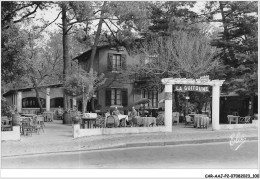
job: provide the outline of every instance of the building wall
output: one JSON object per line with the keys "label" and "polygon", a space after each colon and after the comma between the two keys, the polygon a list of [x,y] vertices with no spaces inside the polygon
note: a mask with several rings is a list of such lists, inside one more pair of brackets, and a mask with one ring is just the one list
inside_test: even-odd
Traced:
{"label": "building wall", "polygon": [[114,50],[107,48],[103,48],[105,49],[100,49],[97,54],[99,55],[95,57],[99,59],[98,61],[97,59],[98,63],[97,62],[96,67],[98,67],[98,71],[99,73],[103,73],[107,74],[108,72],[107,63],[108,55],[109,53],[116,54],[126,54],[126,65],[132,65],[138,62],[137,57],[138,59],[138,56],[134,57],[128,55],[127,51],[124,49],[125,50],[116,51],[118,50]]}
{"label": "building wall", "polygon": [[12,94],[10,95],[6,97],[5,97],[8,105],[15,105],[17,104],[13,101],[12,100],[12,96],[15,96],[16,99],[16,94]]}
{"label": "building wall", "polygon": [[[107,110],[109,110],[114,107],[112,106],[106,106],[106,88],[127,88],[128,94],[128,102],[127,106],[118,109],[123,110],[121,111],[126,110],[132,107],[134,103],[134,102],[140,99],[141,97],[141,91],[139,90],[134,89],[133,83],[118,80],[118,72],[114,72],[108,71],[108,55],[109,53],[114,54],[125,54],[126,56],[126,66],[135,64],[139,63],[139,56],[129,56],[127,52],[124,48],[118,48],[120,49],[106,47],[105,48],[101,48],[97,50],[97,52],[95,56],[94,65],[94,71],[97,71],[100,75],[100,73],[104,73],[106,78],[107,78],[106,83],[99,87],[97,94],[97,104],[99,104],[102,106],[101,111],[103,112]],[[83,69],[87,70],[87,68],[89,64],[89,60],[90,56],[85,56],[80,58],[79,64]]]}
{"label": "building wall", "polygon": [[[56,98],[58,97],[62,97],[63,99],[63,88],[61,87],[57,87],[55,88],[50,88],[50,99]],[[17,94],[13,93],[15,94],[11,94],[5,97],[8,104],[11,105],[17,105]],[[22,94],[22,99],[29,97],[36,97],[36,94],[34,89],[33,89],[29,91],[23,91]],[[40,98],[46,99],[46,88],[42,88],[44,89],[39,90],[39,94]],[[45,106],[42,107],[45,108]]]}
{"label": "building wall", "polygon": [[[63,88],[59,87],[60,88],[50,88],[50,99],[59,97],[63,97]],[[36,97],[36,94],[34,89],[30,90],[32,91],[26,91],[22,92],[22,98],[32,97]],[[39,90],[39,94],[40,98],[42,98],[46,99],[46,88]]]}
{"label": "building wall", "polygon": [[105,92],[106,94],[106,88],[127,88],[128,92],[128,105],[122,108],[119,108],[119,110],[127,110],[130,105],[131,107],[134,103],[135,99],[141,99],[136,96],[133,86],[133,83],[128,82],[126,81],[120,82],[117,78],[118,73],[116,72],[112,72],[108,71],[108,65],[107,63],[108,59],[108,55],[109,53],[116,54],[126,54],[126,66],[131,65],[137,62],[136,58],[129,56],[126,50],[119,50],[119,51],[107,48],[103,48],[105,49],[100,49],[97,54],[98,54],[98,58],[95,70],[96,70],[100,73],[104,73],[107,79],[105,84],[100,87],[98,91],[98,102],[102,107],[102,111],[105,111],[110,109],[114,106],[106,106],[105,101],[106,103],[106,97]]}

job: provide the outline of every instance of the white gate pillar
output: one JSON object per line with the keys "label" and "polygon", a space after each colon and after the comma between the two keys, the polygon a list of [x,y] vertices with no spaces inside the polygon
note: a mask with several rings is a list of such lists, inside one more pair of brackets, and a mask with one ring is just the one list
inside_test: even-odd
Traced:
{"label": "white gate pillar", "polygon": [[219,124],[219,115],[220,99],[220,87],[222,84],[215,82],[214,86],[213,84],[212,87],[212,129],[214,130],[218,130],[220,129]]}
{"label": "white gate pillar", "polygon": [[165,126],[168,132],[172,132],[172,84],[166,84],[165,87]]}
{"label": "white gate pillar", "polygon": [[22,112],[22,92],[20,91],[18,92],[17,93],[17,108],[16,108],[18,113]]}
{"label": "white gate pillar", "polygon": [[50,111],[50,88],[46,88],[46,111]]}

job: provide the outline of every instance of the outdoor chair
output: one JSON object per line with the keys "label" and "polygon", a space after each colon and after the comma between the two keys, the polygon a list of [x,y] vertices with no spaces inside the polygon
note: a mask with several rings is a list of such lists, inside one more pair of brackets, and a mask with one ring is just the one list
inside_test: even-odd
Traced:
{"label": "outdoor chair", "polygon": [[51,113],[47,113],[46,116],[46,120],[49,122],[53,122],[53,115]]}
{"label": "outdoor chair", "polygon": [[22,123],[22,127],[23,135],[27,135],[27,137],[30,133],[30,137],[31,135],[32,137],[33,127],[31,124],[29,119],[24,119]]}
{"label": "outdoor chair", "polygon": [[240,117],[239,119],[239,123],[247,124],[250,123],[251,116],[246,116],[244,117]]}
{"label": "outdoor chair", "polygon": [[125,124],[126,126],[126,121],[125,120],[127,119],[124,118],[120,120],[119,128],[120,127],[126,127]]}
{"label": "outdoor chair", "polygon": [[111,128],[112,127],[116,127],[116,119],[112,116],[108,116],[106,120],[106,127]]}
{"label": "outdoor chair", "polygon": [[38,127],[39,131],[40,131],[41,128],[44,133],[44,130],[43,128],[45,127],[44,120],[44,116],[39,115],[38,117],[37,115],[36,122],[36,123]]}
{"label": "outdoor chair", "polygon": [[172,123],[173,125],[175,120],[178,126],[179,123],[179,112],[173,112],[172,115]]}
{"label": "outdoor chair", "polygon": [[194,125],[194,121],[192,121],[191,116],[187,116],[189,115],[185,116],[185,127],[189,125],[195,126]]}
{"label": "outdoor chair", "polygon": [[41,128],[40,124],[38,124],[37,119],[37,118],[33,119],[31,122],[32,132],[34,132],[38,134],[39,136],[39,132]]}
{"label": "outdoor chair", "polygon": [[133,117],[135,118],[132,118],[132,126],[134,127],[138,126],[137,117]]}
{"label": "outdoor chair", "polygon": [[98,115],[96,119],[96,124],[94,124],[94,127],[99,128],[104,128],[105,126],[105,117],[103,117],[99,115]]}
{"label": "outdoor chair", "polygon": [[235,116],[239,116],[238,112],[232,112],[232,115]]}
{"label": "outdoor chair", "polygon": [[57,120],[63,120],[63,112],[58,110],[57,111]]}
{"label": "outdoor chair", "polygon": [[12,120],[8,119],[8,117],[6,116],[2,116],[1,119],[1,131],[11,131],[12,129]]}
{"label": "outdoor chair", "polygon": [[164,115],[163,114],[159,114],[156,119],[156,124],[157,126],[162,125],[164,125]]}

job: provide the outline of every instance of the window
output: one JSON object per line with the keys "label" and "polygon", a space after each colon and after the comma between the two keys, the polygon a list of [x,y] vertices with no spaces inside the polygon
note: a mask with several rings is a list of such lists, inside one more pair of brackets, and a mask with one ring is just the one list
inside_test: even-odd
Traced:
{"label": "window", "polygon": [[[22,101],[22,108],[39,108],[38,101],[37,103],[37,98],[35,97],[29,97],[27,98],[23,98]],[[41,98],[40,99],[40,100],[42,107],[45,107],[45,99]]]}
{"label": "window", "polygon": [[141,96],[142,98],[146,98],[150,100],[150,103],[149,104],[145,104],[145,106],[154,107],[152,108],[157,108],[158,106],[158,91],[152,91],[142,90],[141,92]]}
{"label": "window", "polygon": [[60,106],[62,109],[63,107],[63,98],[61,97],[57,97],[59,98],[54,98],[50,99],[50,107],[53,108],[58,108]]}
{"label": "window", "polygon": [[111,105],[121,105],[122,104],[121,101],[122,103],[121,98],[121,89],[119,89],[113,88],[115,89],[111,89]]}
{"label": "window", "polygon": [[107,88],[106,91],[106,106],[116,105],[123,106],[127,106],[128,102],[127,99],[128,101],[128,96],[127,89],[121,88]]}
{"label": "window", "polygon": [[124,54],[113,54],[109,53],[108,56],[108,71],[120,71],[121,69],[125,69],[126,67],[126,55]]}
{"label": "window", "polygon": [[112,65],[112,71],[117,71],[121,70],[122,65],[121,56],[120,54],[113,54]]}

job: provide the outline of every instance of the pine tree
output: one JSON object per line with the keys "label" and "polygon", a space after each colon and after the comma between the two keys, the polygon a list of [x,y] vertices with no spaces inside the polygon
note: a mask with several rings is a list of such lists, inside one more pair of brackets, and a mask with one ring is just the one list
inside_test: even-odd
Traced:
{"label": "pine tree", "polygon": [[[219,1],[217,7],[214,13],[221,13],[221,19],[211,21],[216,21],[221,22],[223,27],[223,31],[219,34],[219,38],[213,40],[212,45],[217,47],[221,49],[221,53],[219,55],[223,62],[226,67],[226,72],[225,76],[226,78],[226,82],[224,86],[224,90],[229,91],[233,91],[237,92],[242,95],[250,96],[252,103],[255,95],[257,94],[257,62],[258,40],[257,36],[258,30],[258,16],[257,18],[258,5],[256,1],[252,2],[246,1],[233,1],[227,2]],[[253,107],[250,108],[252,109],[249,113],[253,115]]]}

